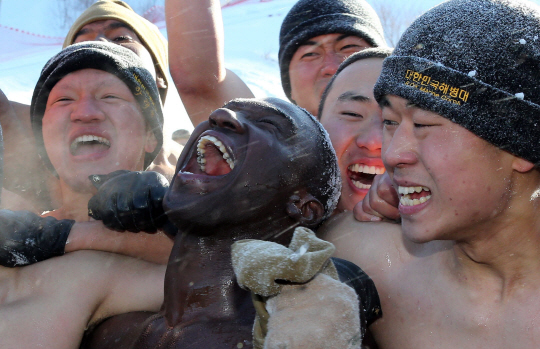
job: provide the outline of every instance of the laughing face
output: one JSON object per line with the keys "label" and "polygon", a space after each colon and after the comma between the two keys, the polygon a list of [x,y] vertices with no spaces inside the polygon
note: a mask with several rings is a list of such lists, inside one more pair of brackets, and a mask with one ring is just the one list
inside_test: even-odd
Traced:
{"label": "laughing face", "polygon": [[[286,102],[275,99],[269,99],[264,101],[244,100],[236,100],[213,112],[208,121],[201,124],[196,128],[186,145],[177,166],[177,172],[171,184],[170,190],[164,200],[164,205],[169,217],[175,223],[185,221],[205,225],[228,224],[247,224],[254,221],[278,220],[285,216],[285,207],[291,195],[302,188],[302,174],[313,165],[313,157],[307,156],[315,146],[316,138],[309,136],[319,132],[308,114]],[[294,108],[295,112],[291,113],[289,108]]]}
{"label": "laughing face", "polygon": [[152,152],[156,145],[155,137],[152,132],[146,129],[146,124],[137,102],[129,89],[118,77],[103,71],[91,69],[84,69],[67,75],[54,86],[49,95],[43,119],[43,135],[46,151],[61,180],[77,191],[94,190],[87,176],[97,173],[109,173],[118,169],[135,170],[143,170],[145,152]]}
{"label": "laughing face", "polygon": [[383,117],[384,123],[382,159],[400,195],[399,211],[401,215],[403,232],[410,239],[417,242],[424,242],[436,239],[445,239],[458,240],[471,237],[467,234],[489,231],[489,225],[499,221],[494,218],[503,216],[505,208],[511,207],[513,168],[516,157],[488,143],[464,128],[437,114],[418,108],[401,97],[387,96],[383,103]]}
{"label": "laughing face", "polygon": [[338,210],[352,210],[357,202],[362,200],[367,193],[373,181],[374,176],[385,172],[381,157],[381,147],[382,127],[381,110],[373,95],[373,87],[380,73],[383,59],[377,58],[369,58],[360,60],[346,67],[336,78],[326,98],[320,118],[322,124],[328,132],[337,155],[343,183],[342,192],[338,206]]}

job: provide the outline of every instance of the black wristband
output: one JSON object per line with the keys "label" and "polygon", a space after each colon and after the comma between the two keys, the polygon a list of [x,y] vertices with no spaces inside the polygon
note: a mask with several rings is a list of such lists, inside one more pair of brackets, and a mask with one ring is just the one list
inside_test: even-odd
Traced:
{"label": "black wristband", "polygon": [[32,264],[41,261],[57,256],[63,255],[65,251],[65,244],[75,220],[58,220],[52,217],[41,217],[29,211],[18,211],[0,210],[0,265],[7,267],[14,267]]}

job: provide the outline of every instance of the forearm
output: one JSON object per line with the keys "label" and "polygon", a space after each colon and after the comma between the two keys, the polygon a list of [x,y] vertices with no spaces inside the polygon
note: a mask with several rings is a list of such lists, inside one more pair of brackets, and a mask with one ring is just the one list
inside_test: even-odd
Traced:
{"label": "forearm", "polygon": [[33,206],[43,210],[49,210],[53,207],[50,202],[48,186],[49,179],[53,177],[51,173],[45,169],[39,158],[30,123],[30,106],[9,101],[0,89],[0,123],[2,128],[4,147],[4,179],[3,186],[26,199],[33,202]]}
{"label": "forearm", "polygon": [[166,10],[167,29],[169,41],[169,52],[170,72],[191,120],[195,126],[201,122],[207,120],[209,114],[231,99],[239,97],[254,97],[245,83],[233,73],[225,69],[223,44],[224,36],[220,2],[216,0],[166,0],[165,6]]}
{"label": "forearm", "polygon": [[90,222],[81,222],[75,223],[71,230],[68,240],[66,244],[65,252],[71,252],[79,250],[96,250],[115,253],[137,258],[151,262],[161,264],[166,264],[174,242],[162,232],[154,234],[122,232],[118,232],[108,229],[99,221],[92,221]]}

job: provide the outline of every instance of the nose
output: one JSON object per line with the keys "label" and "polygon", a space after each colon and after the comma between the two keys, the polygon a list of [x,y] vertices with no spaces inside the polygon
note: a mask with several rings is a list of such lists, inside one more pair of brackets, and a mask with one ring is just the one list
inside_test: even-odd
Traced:
{"label": "nose", "polygon": [[85,96],[87,97],[82,97],[73,104],[74,108],[71,113],[71,122],[93,122],[105,120],[105,116],[103,112],[99,107],[96,100],[90,96]]}
{"label": "nose", "polygon": [[333,76],[336,72],[340,64],[341,64],[345,58],[340,55],[334,52],[330,52],[332,53],[327,53],[324,55],[323,62],[323,66],[321,71],[323,75],[328,77]]}
{"label": "nose", "polygon": [[382,145],[382,130],[383,128],[381,115],[380,111],[375,113],[370,117],[368,122],[365,128],[360,129],[356,138],[356,142],[358,147],[367,149],[370,153],[376,156],[380,157]]}
{"label": "nose", "polygon": [[212,128],[218,127],[228,129],[234,132],[240,134],[244,134],[245,130],[241,122],[237,120],[235,112],[231,110],[223,108],[221,108],[214,111],[209,117],[209,122]]}
{"label": "nose", "polygon": [[384,164],[387,169],[394,168],[401,168],[413,165],[418,162],[418,159],[416,149],[416,144],[412,133],[412,129],[408,129],[406,125],[400,124],[392,134],[386,131],[383,132],[382,151],[382,159]]}

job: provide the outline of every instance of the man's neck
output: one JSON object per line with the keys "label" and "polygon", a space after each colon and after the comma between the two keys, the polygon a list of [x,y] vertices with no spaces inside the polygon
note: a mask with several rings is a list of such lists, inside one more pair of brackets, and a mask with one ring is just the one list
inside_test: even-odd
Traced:
{"label": "man's neck", "polygon": [[58,219],[71,219],[80,222],[89,220],[88,211],[88,202],[94,194],[89,191],[75,191],[65,183],[61,181],[60,183],[62,202],[62,206],[54,211],[51,215]]}
{"label": "man's neck", "polygon": [[[246,311],[241,306],[251,302],[249,292],[243,290],[237,285],[231,259],[231,248],[234,242],[246,238],[259,238],[268,240],[272,235],[270,231],[281,232],[283,227],[269,229],[269,221],[263,220],[267,226],[263,228],[250,223],[249,227],[205,228],[205,235],[181,232],[176,237],[174,247],[170,257],[165,280],[165,299],[164,303],[165,315],[169,326],[195,321],[199,319],[215,319],[232,320],[238,318],[239,314]],[[282,234],[281,239],[290,238],[290,234]]]}
{"label": "man's neck", "polygon": [[494,218],[487,224],[481,227],[477,227],[473,239],[457,242],[454,248],[454,260],[452,264],[461,279],[465,278],[473,282],[486,284],[490,281],[500,289],[502,298],[517,286],[522,287],[526,284],[540,285],[540,226],[540,218],[538,214],[538,202],[531,201],[529,196],[527,200],[515,201],[508,210]]}

